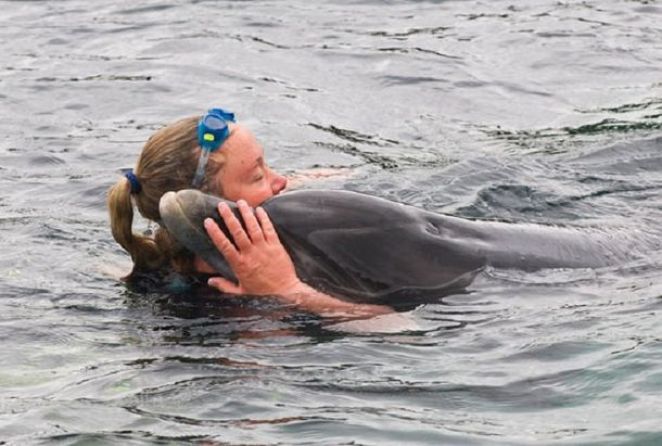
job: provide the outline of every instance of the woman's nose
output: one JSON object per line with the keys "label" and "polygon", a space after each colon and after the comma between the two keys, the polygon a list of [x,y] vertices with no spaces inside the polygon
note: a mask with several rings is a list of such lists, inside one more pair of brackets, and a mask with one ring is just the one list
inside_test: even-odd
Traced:
{"label": "woman's nose", "polygon": [[286,188],[287,184],[287,178],[281,175],[272,172],[272,178],[271,185],[273,194],[276,195]]}

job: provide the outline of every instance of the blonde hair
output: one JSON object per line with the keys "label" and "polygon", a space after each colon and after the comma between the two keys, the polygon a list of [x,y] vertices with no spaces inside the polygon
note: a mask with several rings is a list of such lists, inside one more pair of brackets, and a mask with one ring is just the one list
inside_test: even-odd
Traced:
{"label": "blonde hair", "polygon": [[[192,116],[175,122],[158,130],[148,139],[138,159],[134,172],[141,186],[140,192],[132,194],[130,181],[125,177],[121,178],[109,189],[107,201],[113,238],[130,254],[134,264],[129,279],[134,273],[160,269],[171,265],[183,272],[192,270],[194,255],[177,243],[164,227],[160,227],[152,234],[136,234],[133,230],[134,203],[142,217],[155,222],[160,222],[159,199],[167,192],[190,188],[197,165],[200,153],[197,137],[197,124],[200,116]],[[205,180],[200,190],[221,195],[217,182],[209,182],[223,166],[224,160],[219,150],[208,162],[205,174]]]}

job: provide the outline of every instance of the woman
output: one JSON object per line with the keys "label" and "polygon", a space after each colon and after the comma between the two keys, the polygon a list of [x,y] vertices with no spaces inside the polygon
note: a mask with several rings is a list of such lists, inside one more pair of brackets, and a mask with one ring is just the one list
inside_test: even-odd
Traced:
{"label": "woman", "polygon": [[[393,312],[390,308],[378,305],[352,304],[322,293],[303,283],[297,276],[291,259],[279,239],[266,213],[259,205],[269,198],[282,192],[287,187],[287,179],[270,169],[265,160],[263,149],[248,129],[232,121],[234,116],[219,109],[213,109],[205,115],[184,118],[157,131],[149,138],[140,155],[134,171],[126,174],[109,190],[108,201],[113,238],[130,254],[135,265],[129,277],[138,273],[169,268],[184,274],[215,273],[208,265],[178,244],[165,228],[159,227],[153,235],[135,234],[132,229],[134,203],[143,218],[156,222],[160,221],[158,207],[161,196],[169,191],[191,188],[194,181],[200,190],[221,196],[238,204],[246,230],[225,205],[219,205],[219,212],[233,235],[235,244],[228,240],[213,221],[204,222],[211,239],[227,260],[238,280],[236,284],[222,277],[214,277],[208,280],[209,285],[226,294],[277,296],[282,301],[319,314],[333,313],[364,317]],[[214,151],[205,153],[201,148],[215,138],[204,126],[211,116],[221,120],[228,129]]]}

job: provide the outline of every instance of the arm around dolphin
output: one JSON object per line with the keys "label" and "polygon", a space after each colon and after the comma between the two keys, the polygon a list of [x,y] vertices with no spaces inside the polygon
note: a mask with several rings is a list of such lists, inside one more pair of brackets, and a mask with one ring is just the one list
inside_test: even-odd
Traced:
{"label": "arm around dolphin", "polygon": [[244,228],[225,202],[218,203],[218,211],[233,239],[233,244],[212,218],[206,218],[204,222],[205,229],[214,245],[223,255],[235,274],[238,284],[222,277],[209,278],[209,285],[226,294],[275,296],[286,303],[294,304],[303,309],[319,314],[329,314],[356,317],[369,317],[391,313],[392,309],[383,305],[357,304],[337,299],[321,292],[302,282],[297,276],[293,262],[280,241],[278,235],[265,210],[259,206],[254,212],[242,199],[236,203],[244,223]]}

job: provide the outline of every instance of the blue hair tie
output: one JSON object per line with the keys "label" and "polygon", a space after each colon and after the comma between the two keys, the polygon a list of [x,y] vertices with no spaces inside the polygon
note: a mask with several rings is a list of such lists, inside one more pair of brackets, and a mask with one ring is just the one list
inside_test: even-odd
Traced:
{"label": "blue hair tie", "polygon": [[137,194],[141,192],[142,188],[140,183],[138,179],[131,169],[123,175],[129,180],[131,188],[131,194]]}

